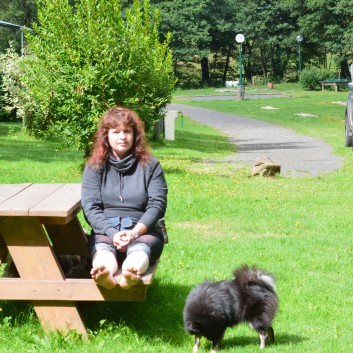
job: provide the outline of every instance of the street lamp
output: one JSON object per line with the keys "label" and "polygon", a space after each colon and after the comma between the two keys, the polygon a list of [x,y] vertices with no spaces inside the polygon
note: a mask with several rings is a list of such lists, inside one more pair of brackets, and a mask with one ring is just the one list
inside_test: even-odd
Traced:
{"label": "street lamp", "polygon": [[301,43],[303,39],[303,36],[302,35],[298,35],[296,38],[296,39],[298,43],[299,59],[299,74],[301,74],[302,69],[301,52]]}
{"label": "street lamp", "polygon": [[245,98],[244,97],[244,92],[242,78],[242,44],[245,40],[245,38],[243,34],[237,34],[235,38],[236,42],[239,43],[240,43],[239,56],[239,60],[240,76],[238,94],[241,99]]}

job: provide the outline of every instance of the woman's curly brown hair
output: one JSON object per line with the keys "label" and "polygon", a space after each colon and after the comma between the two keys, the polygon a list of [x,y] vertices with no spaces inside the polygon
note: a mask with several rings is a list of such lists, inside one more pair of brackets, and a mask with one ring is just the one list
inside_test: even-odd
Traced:
{"label": "woman's curly brown hair", "polygon": [[132,151],[138,159],[140,163],[145,164],[151,159],[151,155],[145,133],[144,123],[137,114],[137,113],[130,109],[122,106],[115,106],[102,116],[99,126],[96,132],[92,152],[87,161],[88,164],[93,167],[99,169],[105,164],[111,151],[108,139],[108,133],[110,129],[115,129],[125,125],[130,127],[133,129],[134,137],[134,141]]}

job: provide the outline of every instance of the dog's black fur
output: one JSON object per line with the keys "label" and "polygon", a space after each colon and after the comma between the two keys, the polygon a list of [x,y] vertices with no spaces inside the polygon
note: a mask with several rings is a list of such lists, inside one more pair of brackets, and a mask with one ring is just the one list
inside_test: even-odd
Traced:
{"label": "dog's black fur", "polygon": [[273,275],[260,269],[253,267],[251,268],[246,265],[234,271],[234,279],[217,282],[211,282],[207,281],[192,289],[186,300],[183,314],[185,330],[190,334],[195,336],[195,340],[194,353],[198,350],[201,337],[205,337],[213,343],[212,352],[216,352],[220,345],[226,329],[242,322],[247,322],[252,328],[258,332],[261,342],[259,347],[264,348],[268,339],[274,342],[274,332],[272,327],[272,323],[278,307],[278,298],[275,291],[275,281]]}
{"label": "dog's black fur", "polygon": [[87,256],[73,255],[62,255],[58,257],[58,259],[64,274],[66,278],[81,278],[86,279],[91,278],[90,271],[92,266],[92,262],[91,258]]}

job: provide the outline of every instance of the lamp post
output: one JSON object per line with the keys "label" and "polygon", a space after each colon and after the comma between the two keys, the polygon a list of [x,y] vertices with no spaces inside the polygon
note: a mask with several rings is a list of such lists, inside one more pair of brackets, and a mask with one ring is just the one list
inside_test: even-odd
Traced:
{"label": "lamp post", "polygon": [[245,38],[243,34],[237,34],[235,38],[236,42],[240,44],[239,55],[239,63],[240,77],[239,82],[238,97],[242,99],[244,99],[244,88],[242,80],[242,43],[244,42]]}
{"label": "lamp post", "polygon": [[301,52],[301,43],[303,39],[302,35],[297,35],[296,39],[298,43],[299,60],[299,74],[301,74],[302,69]]}

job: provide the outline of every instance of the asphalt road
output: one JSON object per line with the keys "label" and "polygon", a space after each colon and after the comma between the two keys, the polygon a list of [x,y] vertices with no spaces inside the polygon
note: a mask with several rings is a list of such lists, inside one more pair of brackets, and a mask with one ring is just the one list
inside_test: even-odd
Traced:
{"label": "asphalt road", "polygon": [[229,136],[230,142],[237,146],[237,153],[227,157],[223,160],[230,163],[242,164],[250,168],[254,166],[256,159],[263,156],[267,156],[276,163],[281,164],[281,175],[289,177],[313,177],[334,171],[341,168],[344,158],[333,154],[332,147],[318,139],[300,135],[290,129],[282,127],[269,123],[258,120],[217,112],[210,110],[179,104],[170,104],[166,109],[180,111],[186,116],[200,123],[214,127]]}

